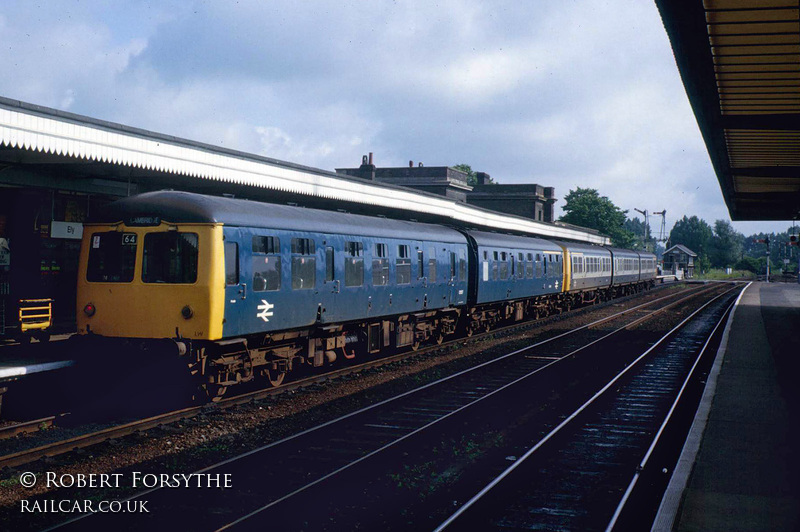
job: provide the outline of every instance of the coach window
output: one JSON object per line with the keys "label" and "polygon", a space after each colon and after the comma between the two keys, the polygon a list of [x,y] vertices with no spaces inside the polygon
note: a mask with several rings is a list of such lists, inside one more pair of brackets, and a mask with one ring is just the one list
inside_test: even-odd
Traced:
{"label": "coach window", "polygon": [[364,277],[363,250],[363,242],[345,242],[345,287],[351,287],[362,286]]}
{"label": "coach window", "polygon": [[411,281],[411,260],[409,254],[409,245],[398,245],[398,250],[396,262],[396,281],[398,285],[403,284],[409,284]]}
{"label": "coach window", "polygon": [[94,282],[131,282],[134,277],[137,243],[137,235],[133,233],[112,232],[93,233],[89,253],[89,258],[87,268],[87,281]]}
{"label": "coach window", "polygon": [[388,284],[389,274],[389,264],[387,256],[387,245],[384,243],[376,243],[374,247],[372,266],[372,272],[373,286],[383,286]]}
{"label": "coach window", "polygon": [[530,279],[534,277],[534,262],[532,253],[527,253],[526,269],[525,276]]}
{"label": "coach window", "polygon": [[334,261],[335,257],[333,247],[329,246],[325,248],[325,261],[326,273],[325,282],[330,282],[334,280],[335,276],[335,265]]}
{"label": "coach window", "polygon": [[291,242],[292,264],[292,289],[300,290],[314,288],[315,284],[316,267],[315,244],[314,240],[303,238],[293,238]]}
{"label": "coach window", "polygon": [[540,278],[543,274],[542,270],[542,266],[541,255],[540,254],[536,254],[535,259],[535,277]]}
{"label": "coach window", "polygon": [[499,271],[499,278],[502,280],[507,280],[509,275],[508,252],[500,252]]}
{"label": "coach window", "polygon": [[492,280],[498,280],[499,258],[499,254],[497,251],[493,251],[492,273]]}
{"label": "coach window", "polygon": [[467,281],[467,273],[466,254],[464,250],[459,250],[459,281]]}
{"label": "coach window", "polygon": [[428,281],[434,284],[437,280],[437,262],[435,248],[430,248],[429,250],[428,271]]}
{"label": "coach window", "polygon": [[281,285],[281,268],[280,245],[279,238],[271,236],[253,236],[252,241],[252,265],[253,277],[252,286],[254,291],[272,291],[279,290]]}
{"label": "coach window", "polygon": [[417,250],[418,275],[417,279],[421,279],[425,277],[424,270],[424,254],[422,250]]}
{"label": "coach window", "polygon": [[143,255],[142,280],[146,283],[188,284],[196,283],[197,278],[198,256],[198,235],[194,233],[171,232],[147,233],[144,238]]}
{"label": "coach window", "polygon": [[525,277],[525,265],[524,254],[522,253],[518,253],[517,277],[517,278],[522,279]]}
{"label": "coach window", "polygon": [[456,280],[456,266],[457,268],[456,253],[452,251],[449,253],[450,257],[450,280],[452,281]]}

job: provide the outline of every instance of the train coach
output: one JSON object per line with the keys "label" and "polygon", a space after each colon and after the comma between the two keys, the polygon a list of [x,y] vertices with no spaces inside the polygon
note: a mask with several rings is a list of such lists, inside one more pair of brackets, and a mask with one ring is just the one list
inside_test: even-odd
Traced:
{"label": "train coach", "polygon": [[228,387],[262,377],[277,386],[296,366],[322,366],[343,358],[384,354],[405,348],[417,349],[421,344],[542,316],[651,285],[652,281],[641,261],[653,259],[636,252],[472,230],[456,230],[444,226],[163,190],[116,201],[91,219],[84,229],[78,284],[78,332],[85,336],[114,338],[122,342],[167,342],[175,354],[185,357],[190,371],[212,399],[223,394]]}
{"label": "train coach", "polygon": [[488,330],[507,320],[519,321],[537,318],[555,311],[563,291],[563,250],[558,244],[545,239],[475,231],[465,231],[470,243],[470,274],[469,311],[465,330],[469,335],[478,330]]}
{"label": "train coach", "polygon": [[261,374],[277,386],[297,362],[320,366],[341,356],[352,359],[360,349],[375,354],[388,348],[415,347],[434,336],[441,342],[446,335],[453,334],[467,296],[467,239],[462,233],[440,226],[170,191],[149,193],[120,200],[88,223],[84,234],[78,288],[78,333],[120,338],[173,339],[178,351],[193,360],[192,372],[201,374],[212,396]]}

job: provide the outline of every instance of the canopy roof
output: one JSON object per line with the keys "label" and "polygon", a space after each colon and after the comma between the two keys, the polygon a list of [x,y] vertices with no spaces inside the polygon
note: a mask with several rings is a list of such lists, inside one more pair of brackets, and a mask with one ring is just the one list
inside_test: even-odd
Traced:
{"label": "canopy roof", "polygon": [[132,175],[144,180],[167,183],[179,177],[194,190],[206,189],[211,182],[232,188],[241,196],[250,197],[268,191],[283,198],[292,195],[327,201],[327,207],[335,209],[346,203],[371,206],[380,211],[402,211],[402,217],[422,219],[465,227],[476,227],[601,244],[610,242],[607,237],[588,230],[545,223],[480,208],[437,195],[422,193],[409,188],[380,184],[327,171],[148,131],[0,97],[0,183],[26,184],[26,176],[16,176],[15,172],[3,172],[3,166],[17,170],[26,167],[58,167],[55,180],[67,181],[73,177],[97,176],[104,185],[129,182]]}
{"label": "canopy roof", "polygon": [[693,0],[685,2],[655,0],[671,42],[681,76],[702,133],[732,219],[737,220],[788,220],[798,216],[800,193],[800,6],[797,0]]}

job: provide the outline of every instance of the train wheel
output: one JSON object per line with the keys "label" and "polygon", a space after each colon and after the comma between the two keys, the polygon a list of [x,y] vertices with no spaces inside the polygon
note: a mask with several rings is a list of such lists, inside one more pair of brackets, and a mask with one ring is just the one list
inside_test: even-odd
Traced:
{"label": "train wheel", "polygon": [[207,384],[204,388],[208,397],[212,402],[216,402],[220,401],[227,391],[228,387],[215,384]]}
{"label": "train wheel", "polygon": [[277,387],[281,385],[286,375],[287,372],[276,369],[269,369],[265,372],[271,386],[273,387]]}

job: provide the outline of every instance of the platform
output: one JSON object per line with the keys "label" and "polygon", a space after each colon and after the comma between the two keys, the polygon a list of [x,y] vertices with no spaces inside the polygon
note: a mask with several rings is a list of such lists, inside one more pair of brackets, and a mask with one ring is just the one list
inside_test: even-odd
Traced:
{"label": "platform", "polygon": [[800,387],[796,384],[800,371],[800,284],[758,283],[750,285],[743,294],[727,327],[697,415],[653,527],[653,532],[774,531],[800,530]]}
{"label": "platform", "polygon": [[[43,343],[36,343],[26,344],[3,345],[0,349],[0,384],[29,375],[62,369],[74,364],[66,350],[54,348],[55,342]],[[64,340],[70,335],[63,335]]]}

